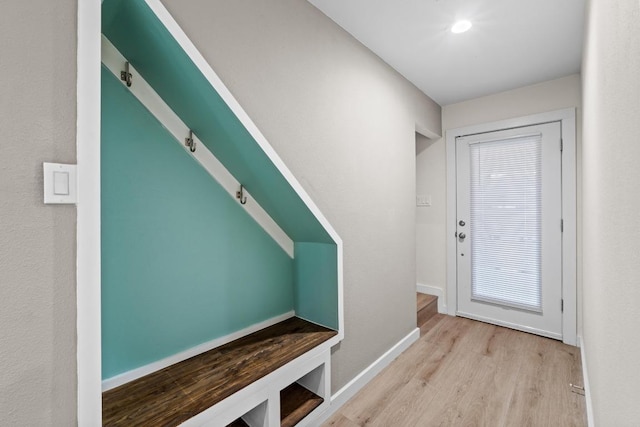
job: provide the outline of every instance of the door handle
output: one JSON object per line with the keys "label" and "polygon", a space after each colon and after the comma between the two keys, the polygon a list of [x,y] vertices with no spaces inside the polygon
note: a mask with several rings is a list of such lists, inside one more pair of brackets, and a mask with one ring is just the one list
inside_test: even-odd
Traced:
{"label": "door handle", "polygon": [[460,240],[464,240],[466,237],[465,233],[459,233],[458,237]]}

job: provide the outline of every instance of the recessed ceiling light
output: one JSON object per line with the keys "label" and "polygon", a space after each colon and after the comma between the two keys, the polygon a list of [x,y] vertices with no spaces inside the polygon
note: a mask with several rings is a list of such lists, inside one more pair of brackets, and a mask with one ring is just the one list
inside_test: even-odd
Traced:
{"label": "recessed ceiling light", "polygon": [[466,20],[458,20],[451,28],[451,32],[458,34],[459,33],[463,33],[467,31],[472,27],[472,23],[470,21]]}

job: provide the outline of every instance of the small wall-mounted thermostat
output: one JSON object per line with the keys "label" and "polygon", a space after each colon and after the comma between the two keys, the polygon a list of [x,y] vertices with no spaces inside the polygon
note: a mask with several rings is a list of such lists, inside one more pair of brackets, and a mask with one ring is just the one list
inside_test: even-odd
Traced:
{"label": "small wall-mounted thermostat", "polygon": [[73,204],[77,203],[77,180],[76,176],[77,166],[66,164],[43,163],[44,179],[44,204]]}

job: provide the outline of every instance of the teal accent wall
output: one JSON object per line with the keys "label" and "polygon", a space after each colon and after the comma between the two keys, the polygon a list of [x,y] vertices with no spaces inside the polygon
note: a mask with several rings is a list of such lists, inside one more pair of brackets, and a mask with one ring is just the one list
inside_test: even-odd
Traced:
{"label": "teal accent wall", "polygon": [[295,277],[295,311],[298,316],[338,331],[339,324],[338,313],[338,286],[337,263],[337,248],[335,244],[296,242],[295,247],[294,273]]}
{"label": "teal accent wall", "polygon": [[101,145],[102,167],[102,356],[103,378],[107,378],[152,362],[294,309],[293,262],[281,248],[244,210],[173,138],[162,126],[109,71],[102,68],[102,126]]}
{"label": "teal accent wall", "polygon": [[255,199],[294,241],[305,241],[333,243],[332,239],[305,204],[204,76],[197,68],[143,0],[104,0],[103,5],[103,15],[102,30],[105,35],[174,111],[196,134]]}

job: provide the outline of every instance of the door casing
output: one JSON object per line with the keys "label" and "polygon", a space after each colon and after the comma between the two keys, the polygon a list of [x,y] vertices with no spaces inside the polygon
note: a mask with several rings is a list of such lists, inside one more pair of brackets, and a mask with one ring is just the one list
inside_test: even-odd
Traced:
{"label": "door casing", "polygon": [[571,345],[577,345],[577,299],[576,268],[577,264],[576,165],[576,115],[574,107],[533,115],[447,130],[446,135],[447,181],[447,221],[446,230],[447,242],[446,247],[447,257],[447,314],[455,316],[457,311],[457,272],[456,263],[457,255],[455,234],[457,217],[456,204],[456,138],[464,136],[551,122],[560,122],[563,146],[562,159],[562,210],[563,214],[562,255],[562,297],[563,301],[562,326],[562,342]]}

